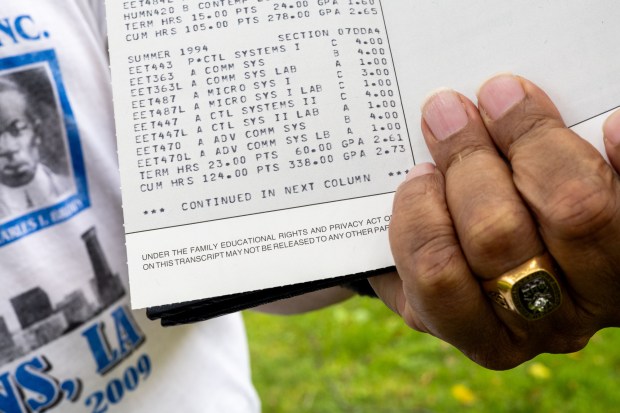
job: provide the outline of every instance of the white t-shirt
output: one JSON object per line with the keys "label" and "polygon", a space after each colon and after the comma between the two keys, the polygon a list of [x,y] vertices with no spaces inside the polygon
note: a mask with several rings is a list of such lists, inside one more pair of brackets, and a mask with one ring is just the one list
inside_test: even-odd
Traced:
{"label": "white t-shirt", "polygon": [[[239,314],[192,326],[166,329],[146,319],[142,312],[130,312],[129,303],[119,187],[103,14],[103,0],[6,0],[0,8],[0,100],[4,86],[29,98],[29,112],[12,114],[21,124],[0,115],[0,139],[18,139],[21,131],[37,130],[37,161],[52,174],[70,182],[70,190],[39,205],[33,204],[0,219],[0,412],[56,411],[61,412],[259,412],[259,402],[251,382],[245,331]],[[0,141],[0,186],[3,175],[22,167],[17,159],[28,155],[23,148],[10,150]],[[0,101],[0,111],[11,100]]]}

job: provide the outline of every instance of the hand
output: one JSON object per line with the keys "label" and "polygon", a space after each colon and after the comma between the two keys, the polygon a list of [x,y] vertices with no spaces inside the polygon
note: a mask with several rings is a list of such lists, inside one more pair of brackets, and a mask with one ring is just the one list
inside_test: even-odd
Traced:
{"label": "hand", "polygon": [[[542,90],[526,79],[510,75],[500,75],[486,82],[479,91],[477,107],[465,97],[453,91],[443,90],[432,96],[423,107],[422,131],[436,165],[426,164],[416,166],[396,192],[390,229],[390,241],[398,273],[370,280],[378,295],[414,329],[434,335],[454,345],[475,362],[492,369],[511,368],[541,353],[566,353],[581,350],[595,332],[605,327],[620,325],[620,193],[619,177],[593,147],[566,127],[554,105]],[[495,278],[545,252],[549,252],[562,270],[558,277],[563,287],[563,302],[558,310],[539,320],[530,321],[492,302],[481,288],[481,282]],[[620,168],[620,118],[617,114],[605,126],[606,145],[612,164]]]}

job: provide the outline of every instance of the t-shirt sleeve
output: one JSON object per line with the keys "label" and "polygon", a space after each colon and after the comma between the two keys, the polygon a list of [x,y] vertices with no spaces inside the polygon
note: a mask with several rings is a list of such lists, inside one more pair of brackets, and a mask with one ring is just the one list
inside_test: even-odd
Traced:
{"label": "t-shirt sleeve", "polygon": [[105,0],[81,0],[77,3],[81,10],[92,27],[93,32],[100,40],[104,45],[107,44],[107,26],[105,8]]}

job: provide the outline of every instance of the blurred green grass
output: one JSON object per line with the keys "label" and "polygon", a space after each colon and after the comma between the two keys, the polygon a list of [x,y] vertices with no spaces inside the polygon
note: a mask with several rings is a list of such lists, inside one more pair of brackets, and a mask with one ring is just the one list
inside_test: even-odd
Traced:
{"label": "blurred green grass", "polygon": [[281,317],[249,312],[245,313],[253,367],[253,378],[262,400],[264,413],[329,413],[333,412],[356,413],[504,412],[589,413],[620,411],[620,329],[604,330],[594,337],[585,350],[569,355],[543,355],[515,369],[505,372],[494,372],[480,368],[454,349],[431,336],[411,331],[378,300],[355,298],[341,305],[304,315]]}

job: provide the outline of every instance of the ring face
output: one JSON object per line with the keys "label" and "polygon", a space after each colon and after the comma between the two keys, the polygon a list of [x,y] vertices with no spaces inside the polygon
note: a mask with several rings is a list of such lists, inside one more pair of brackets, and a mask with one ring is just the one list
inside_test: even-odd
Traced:
{"label": "ring face", "polygon": [[483,282],[482,287],[493,302],[508,310],[515,312],[528,320],[534,320],[541,319],[555,310],[562,304],[562,292],[559,282],[554,274],[558,271],[558,267],[554,265],[552,258],[547,254],[543,254],[528,261],[495,279]]}
{"label": "ring face", "polygon": [[545,270],[540,270],[529,274],[518,280],[511,289],[511,294],[516,310],[527,319],[534,320],[544,317],[559,307],[561,303],[561,293],[559,285],[553,276]]}

